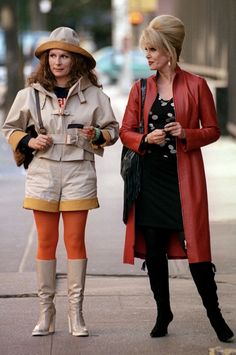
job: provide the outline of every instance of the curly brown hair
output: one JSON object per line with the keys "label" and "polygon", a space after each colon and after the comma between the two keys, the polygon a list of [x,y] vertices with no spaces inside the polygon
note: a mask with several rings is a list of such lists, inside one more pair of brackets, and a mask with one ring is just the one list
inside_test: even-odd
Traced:
{"label": "curly brown hair", "polygon": [[[34,72],[33,71],[27,80],[27,86],[37,82],[41,84],[45,89],[49,91],[53,91],[54,87],[57,86],[56,78],[52,73],[49,66],[49,50],[41,54],[40,60]],[[86,75],[93,85],[99,87],[103,87],[98,83],[98,79],[95,73],[91,68],[90,62],[87,58],[82,55],[75,53],[70,52],[72,58],[72,62],[71,73],[70,79],[67,84],[67,87],[71,87],[77,82],[79,78]]]}

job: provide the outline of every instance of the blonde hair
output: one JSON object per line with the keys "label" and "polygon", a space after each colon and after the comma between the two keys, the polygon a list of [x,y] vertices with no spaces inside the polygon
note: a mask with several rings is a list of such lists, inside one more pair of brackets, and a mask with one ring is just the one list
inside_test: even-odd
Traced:
{"label": "blonde hair", "polygon": [[182,48],[183,41],[185,36],[185,30],[183,22],[179,19],[171,15],[161,15],[156,17],[149,23],[148,27],[144,29],[141,35],[139,43],[141,48],[145,49],[146,46],[166,51],[169,53],[172,67],[174,68],[179,60],[180,55]]}

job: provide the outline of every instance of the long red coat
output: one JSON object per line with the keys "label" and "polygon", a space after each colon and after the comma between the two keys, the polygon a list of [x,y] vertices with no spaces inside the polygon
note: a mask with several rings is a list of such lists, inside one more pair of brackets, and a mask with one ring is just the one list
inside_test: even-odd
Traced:
{"label": "long red coat", "polygon": [[[207,192],[203,160],[200,148],[217,140],[220,136],[220,132],[217,120],[216,110],[211,92],[205,80],[198,76],[187,72],[177,67],[173,85],[173,95],[176,121],[180,122],[181,126],[185,129],[186,136],[186,140],[176,139],[177,145],[177,161],[178,177],[182,211],[184,229],[187,251],[187,257],[186,255],[180,245],[178,235],[173,233],[168,246],[168,257],[173,259],[188,258],[190,263],[198,262],[211,261],[211,254],[209,224]],[[143,135],[134,131],[139,126],[140,108],[140,85],[137,81],[131,89],[120,132],[120,136],[122,143],[137,152],[143,136]],[[134,257],[145,258],[145,245],[143,236],[139,229],[135,227],[135,209],[133,205],[130,211],[126,228],[126,232],[124,252],[124,263],[134,264]],[[158,90],[155,75],[147,78],[147,86],[146,97],[144,107],[144,133],[148,132],[148,115],[157,95]]]}

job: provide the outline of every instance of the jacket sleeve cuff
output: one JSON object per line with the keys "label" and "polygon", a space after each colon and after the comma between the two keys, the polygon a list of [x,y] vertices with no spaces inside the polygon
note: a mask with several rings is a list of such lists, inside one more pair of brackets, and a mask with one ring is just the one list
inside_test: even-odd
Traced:
{"label": "jacket sleeve cuff", "polygon": [[17,147],[19,143],[22,139],[23,138],[28,135],[26,134],[28,133],[26,133],[22,131],[15,131],[10,135],[9,139],[9,143],[12,147],[13,151],[16,151]]}
{"label": "jacket sleeve cuff", "polygon": [[92,142],[92,146],[95,150],[96,149],[101,147],[102,148],[106,146],[111,140],[111,137],[108,131],[109,130],[101,130],[101,135],[103,138],[103,143],[100,144],[99,141]]}
{"label": "jacket sleeve cuff", "polygon": [[26,135],[28,136],[23,137],[19,143],[17,147],[17,150],[18,148],[20,152],[25,153],[30,151],[31,152],[35,151],[33,150],[35,149],[30,148],[28,145],[29,142],[32,137],[30,135]]}
{"label": "jacket sleeve cuff", "polygon": [[147,135],[148,134],[145,134],[142,139],[139,147],[139,151],[143,152],[144,151],[148,148],[148,144],[146,139]]}

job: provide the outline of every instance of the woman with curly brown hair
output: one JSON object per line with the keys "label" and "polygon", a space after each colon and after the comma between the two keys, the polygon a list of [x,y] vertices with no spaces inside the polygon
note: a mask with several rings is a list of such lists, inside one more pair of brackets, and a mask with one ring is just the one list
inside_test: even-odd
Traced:
{"label": "woman with curly brown hair", "polygon": [[[73,336],[88,336],[88,331],[85,325],[82,310],[87,261],[85,241],[85,232],[88,210],[99,207],[97,195],[97,180],[95,167],[94,154],[103,155],[104,146],[114,144],[118,138],[118,124],[114,116],[109,99],[102,90],[93,71],[96,63],[92,55],[80,46],[78,35],[73,29],[65,27],[61,27],[54,30],[48,40],[37,46],[35,54],[40,60],[39,64],[28,80],[28,86],[18,93],[3,126],[3,132],[14,150],[24,154],[30,151],[35,155],[28,168],[26,180],[26,189],[24,203],[24,208],[33,210],[38,237],[37,261],[38,293],[40,301],[40,315],[39,320],[31,335],[46,335],[55,332],[55,317],[56,311],[53,301],[55,294],[56,264],[56,252],[59,234],[59,221],[62,214],[64,229],[64,240],[68,261],[68,287],[69,309],[68,313],[69,331]],[[35,136],[26,133],[28,127],[34,127]],[[40,129],[39,115],[42,119],[43,129]],[[38,96],[38,111],[37,108],[37,94]]]}

